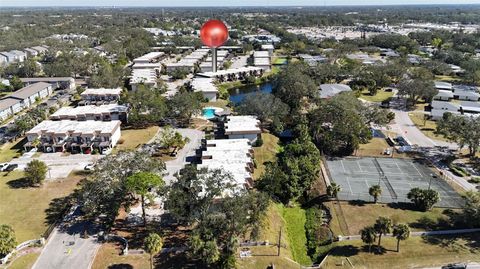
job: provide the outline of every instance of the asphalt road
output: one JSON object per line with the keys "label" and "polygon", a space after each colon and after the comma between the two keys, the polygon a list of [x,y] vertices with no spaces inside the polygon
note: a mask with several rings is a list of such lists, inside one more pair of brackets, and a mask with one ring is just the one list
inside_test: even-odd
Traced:
{"label": "asphalt road", "polygon": [[[96,240],[94,236],[98,231],[91,223],[77,219],[80,213],[78,209],[64,219],[63,223],[54,229],[46,245],[43,249],[39,257],[32,268],[35,269],[59,269],[74,268],[83,269],[90,268],[100,244]],[[86,229],[90,237],[86,238],[80,238]]]}
{"label": "asphalt road", "polygon": [[169,175],[164,176],[164,180],[166,181],[167,185],[171,183],[172,180],[174,180],[174,174],[180,170],[188,163],[190,163],[190,158],[194,158],[196,150],[200,148],[201,144],[201,140],[204,136],[204,133],[201,131],[193,129],[175,129],[182,134],[182,136],[187,137],[191,140],[186,144],[184,148],[180,150],[177,154],[176,159],[169,161],[165,162],[166,166],[166,171]]}

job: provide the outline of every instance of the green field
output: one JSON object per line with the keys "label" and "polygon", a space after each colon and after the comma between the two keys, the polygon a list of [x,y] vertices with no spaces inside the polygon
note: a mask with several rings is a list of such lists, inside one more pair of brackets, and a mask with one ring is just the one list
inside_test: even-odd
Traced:
{"label": "green field", "polygon": [[257,166],[257,167],[254,171],[254,176],[253,174],[254,179],[258,179],[262,175],[265,170],[265,163],[270,161],[274,161],[276,157],[275,157],[280,148],[279,144],[279,139],[275,136],[271,134],[266,133],[262,133],[263,145],[260,147],[254,147],[254,154]]}
{"label": "green field", "polygon": [[156,135],[159,129],[159,126],[153,126],[143,129],[130,129],[121,131],[121,139],[123,142],[115,147],[115,151],[126,150],[131,150],[135,149],[139,146],[146,143]]}
{"label": "green field", "polygon": [[368,248],[364,248],[364,244],[359,240],[345,241],[337,242],[326,260],[325,268],[352,268],[346,259],[348,258],[355,268],[361,269],[408,268],[417,268],[439,266],[455,262],[480,261],[480,236],[478,233],[464,236],[440,236],[421,238],[423,237],[412,237],[400,243],[400,252],[396,252],[396,239],[392,238],[386,238],[382,239],[382,246],[386,251],[382,254],[368,253]]}
{"label": "green field", "polygon": [[23,187],[23,172],[15,171],[8,174],[4,173],[0,173],[0,196],[2,200],[0,204],[0,219],[2,224],[7,224],[12,226],[15,232],[18,243],[32,239],[40,238],[49,225],[46,220],[47,216],[46,210],[50,207],[49,204],[56,198],[64,197],[72,192],[75,188],[80,178],[79,176],[72,176],[64,180],[58,180],[50,182],[46,182],[40,187]]}
{"label": "green field", "polygon": [[278,206],[286,225],[285,230],[289,239],[290,246],[293,258],[297,262],[303,265],[311,265],[312,261],[307,254],[306,244],[307,240],[304,226],[306,221],[305,210],[298,206],[292,207],[286,207],[280,204],[276,206]]}
{"label": "green field", "polygon": [[392,97],[393,96],[393,92],[392,91],[388,92],[383,90],[378,90],[377,94],[372,96],[369,92],[368,90],[363,90],[360,97],[361,99],[372,102],[380,102],[385,101]]}

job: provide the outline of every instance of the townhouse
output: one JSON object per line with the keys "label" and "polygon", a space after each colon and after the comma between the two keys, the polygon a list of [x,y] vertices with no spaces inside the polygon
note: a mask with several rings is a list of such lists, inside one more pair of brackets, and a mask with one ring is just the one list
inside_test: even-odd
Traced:
{"label": "townhouse", "polygon": [[58,110],[50,116],[50,120],[63,120],[86,121],[92,120],[99,121],[111,121],[118,120],[124,123],[127,121],[127,115],[128,109],[126,106],[117,104],[109,104],[107,105],[103,105],[97,106],[93,105],[79,106],[74,108],[72,107],[63,107]]}
{"label": "townhouse", "polygon": [[79,105],[87,105],[92,104],[101,105],[107,103],[117,103],[120,98],[121,93],[122,89],[120,88],[109,89],[103,88],[89,88],[80,94],[82,101],[79,102]]}
{"label": "townhouse", "polygon": [[[212,170],[221,169],[231,175],[231,180],[229,183],[233,184],[238,189],[248,189],[253,187],[253,178],[254,160],[253,162],[254,153],[250,141],[247,139],[226,139],[222,140],[207,140],[203,143],[201,155],[201,163],[197,165],[197,169],[202,169],[206,168]],[[223,193],[224,197],[229,193]]]}
{"label": "townhouse", "polygon": [[63,120],[57,121],[45,120],[26,133],[28,142],[24,146],[27,151],[37,147],[44,152],[63,152],[67,151],[73,153],[83,153],[88,154],[95,150],[102,152],[113,148],[117,143],[121,136],[120,121],[115,120],[107,122],[90,120],[86,121],[79,121]]}
{"label": "townhouse", "polygon": [[8,96],[0,99],[0,119],[4,120],[13,115],[27,108],[31,107],[34,103],[47,97],[52,94],[53,90],[52,85],[42,82],[32,84],[20,89]]}
{"label": "townhouse", "polygon": [[71,77],[37,77],[35,78],[20,78],[20,79],[25,85],[29,85],[34,84],[39,82],[43,82],[48,83],[52,85],[54,89],[60,88],[63,89],[68,89],[72,90],[76,88],[76,86],[75,79]]}
{"label": "townhouse", "polygon": [[451,83],[441,82],[435,82],[435,87],[438,91],[437,95],[434,96],[430,106],[426,109],[430,110],[430,116],[432,120],[437,120],[442,118],[444,113],[448,112],[459,115],[474,115],[480,113],[480,94],[476,87],[464,85],[452,85]]}
{"label": "townhouse", "polygon": [[261,134],[260,122],[256,116],[227,116],[224,122],[219,123],[218,127],[222,129],[225,136],[229,139],[248,139],[252,143],[256,141]]}
{"label": "townhouse", "polygon": [[256,67],[262,68],[264,70],[270,70],[271,66],[271,58],[269,51],[255,51],[253,54],[253,65]]}

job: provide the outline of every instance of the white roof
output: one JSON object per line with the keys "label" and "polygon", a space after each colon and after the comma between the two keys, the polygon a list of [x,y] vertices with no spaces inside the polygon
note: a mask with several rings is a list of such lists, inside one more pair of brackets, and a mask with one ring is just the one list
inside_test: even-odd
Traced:
{"label": "white roof", "polygon": [[270,65],[270,58],[254,58],[254,65],[257,66],[265,66]]}
{"label": "white roof", "polygon": [[121,88],[110,89],[104,88],[89,88],[80,94],[83,96],[92,95],[120,95],[122,90]]}
{"label": "white roof", "polygon": [[165,54],[162,52],[151,52],[144,55],[133,60],[133,62],[150,62],[160,57]]}
{"label": "white roof", "polygon": [[453,89],[453,85],[451,83],[440,81],[436,81],[434,82],[435,84],[435,88],[445,90],[451,90]]}
{"label": "white roof", "polygon": [[261,130],[259,126],[260,122],[255,116],[228,116],[227,121],[224,126],[225,126],[225,134],[246,133],[261,133]]}
{"label": "white roof", "polygon": [[192,87],[195,91],[208,92],[218,92],[218,90],[214,84],[213,83],[213,79],[211,78],[206,78],[194,77],[191,83]]}
{"label": "white roof", "polygon": [[155,69],[133,69],[132,72],[132,76],[130,80],[130,83],[134,84],[139,83],[155,83],[156,81],[156,73]]}
{"label": "white roof", "polygon": [[127,107],[123,105],[113,104],[106,105],[102,105],[98,106],[92,105],[73,107],[63,107],[58,110],[49,117],[54,118],[74,116],[90,114],[105,114],[123,112],[127,112]]}
{"label": "white roof", "polygon": [[267,51],[255,51],[253,56],[255,57],[253,58],[269,58],[270,56],[269,52]]}
{"label": "white roof", "polygon": [[73,133],[90,134],[97,132],[104,134],[109,134],[114,132],[120,126],[121,122],[117,120],[104,122],[105,121],[95,121],[91,120],[87,121],[77,121],[67,120],[55,121],[45,120],[36,126],[26,133],[27,135],[31,134],[35,134],[40,135],[42,132],[63,134],[71,132]]}
{"label": "white roof", "polygon": [[216,71],[218,72],[206,72],[197,74],[200,76],[207,77],[212,77],[224,75],[238,74],[240,73],[254,71],[261,71],[262,69],[258,67],[248,66],[249,67],[243,67],[234,69],[220,70]]}
{"label": "white roof", "polygon": [[207,150],[202,152],[202,156],[209,156],[209,159],[202,159],[202,164],[197,165],[197,169],[206,168],[210,170],[221,169],[230,174],[231,174],[234,181],[241,189],[246,182],[246,180],[251,178],[251,175],[247,168],[253,162],[251,157],[246,154],[252,149],[248,139],[224,139],[222,140],[207,140]]}
{"label": "white roof", "polygon": [[265,44],[261,46],[262,50],[273,50],[274,48],[275,47],[271,44]]}

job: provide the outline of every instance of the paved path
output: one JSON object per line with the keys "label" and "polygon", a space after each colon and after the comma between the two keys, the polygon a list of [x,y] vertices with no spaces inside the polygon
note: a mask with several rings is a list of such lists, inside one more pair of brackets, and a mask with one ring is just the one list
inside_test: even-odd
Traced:
{"label": "paved path", "polygon": [[[476,262],[468,262],[464,264],[468,265],[465,267],[468,269],[480,269],[480,263]],[[442,269],[442,267],[440,266],[438,267],[426,267],[421,269]]]}
{"label": "paved path", "polygon": [[98,231],[89,222],[81,221],[76,222],[76,218],[80,215],[80,210],[76,209],[75,211],[67,216],[62,224],[55,228],[42,252],[32,268],[35,269],[54,269],[77,268],[82,269],[90,268],[100,244],[94,236],[90,236],[85,239],[80,236],[86,229],[90,235],[95,235]]}
{"label": "paved path", "polygon": [[[428,236],[441,235],[460,234],[471,233],[480,232],[480,228],[475,228],[477,229],[464,229],[450,230],[432,231],[412,232],[411,231],[410,236]],[[339,241],[357,240],[361,240],[361,235],[353,235],[349,236],[339,236]],[[391,234],[387,234],[383,236],[392,237],[394,236]]]}

